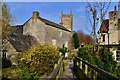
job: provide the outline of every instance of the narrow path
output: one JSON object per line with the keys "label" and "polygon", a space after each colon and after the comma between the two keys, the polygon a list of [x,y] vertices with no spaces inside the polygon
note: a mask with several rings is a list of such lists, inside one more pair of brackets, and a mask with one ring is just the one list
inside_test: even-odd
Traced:
{"label": "narrow path", "polygon": [[68,60],[64,60],[64,64],[65,68],[64,67],[65,71],[64,70],[63,74],[62,78],[66,80],[77,80],[74,78],[76,78],[73,74],[73,70],[72,72],[73,68],[73,61]]}

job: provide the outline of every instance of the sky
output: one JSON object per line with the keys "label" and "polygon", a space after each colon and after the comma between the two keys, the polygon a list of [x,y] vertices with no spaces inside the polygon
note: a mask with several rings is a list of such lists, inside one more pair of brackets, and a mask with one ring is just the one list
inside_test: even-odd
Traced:
{"label": "sky", "polygon": [[[60,23],[61,22],[60,18],[61,16],[61,12],[63,12],[65,14],[69,14],[70,12],[70,10],[72,10],[73,16],[73,31],[77,31],[80,30],[87,34],[91,33],[88,31],[92,29],[91,28],[90,25],[88,25],[88,21],[86,17],[86,6],[87,2],[9,2],[7,3],[9,8],[10,8],[10,12],[13,16],[15,19],[15,25],[20,25],[25,23],[28,19],[32,17],[32,13],[33,11],[37,11],[41,14],[39,16],[41,17],[57,23]],[[114,10],[114,6],[118,6],[118,4],[114,2],[112,2],[109,8],[109,12],[110,11]],[[106,18],[108,18],[108,14],[107,12]],[[85,26],[89,26],[90,27],[87,27]],[[98,26],[97,31],[99,28]]]}

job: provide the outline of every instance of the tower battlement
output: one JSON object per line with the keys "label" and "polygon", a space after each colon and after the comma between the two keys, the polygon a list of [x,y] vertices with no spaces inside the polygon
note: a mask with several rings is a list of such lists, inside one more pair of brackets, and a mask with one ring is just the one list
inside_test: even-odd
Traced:
{"label": "tower battlement", "polygon": [[61,25],[68,29],[68,30],[72,31],[73,21],[73,17],[72,12],[71,10],[70,14],[64,14],[62,11],[61,16]]}

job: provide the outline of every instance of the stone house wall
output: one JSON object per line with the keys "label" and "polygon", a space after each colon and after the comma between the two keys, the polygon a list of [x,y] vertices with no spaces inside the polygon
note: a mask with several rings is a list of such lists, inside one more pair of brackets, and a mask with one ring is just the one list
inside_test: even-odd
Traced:
{"label": "stone house wall", "polygon": [[55,45],[58,47],[62,47],[62,46],[64,43],[66,47],[70,47],[71,42],[70,44],[71,34],[72,33],[61,29],[60,29],[47,25],[46,26],[46,31],[45,42],[52,44],[53,44],[53,41],[55,41]]}
{"label": "stone house wall", "polygon": [[31,18],[23,27],[23,35],[29,35],[34,36],[39,43],[44,43],[45,41],[46,30],[45,29],[46,25],[45,27],[45,23],[44,23],[38,19],[35,19]]}
{"label": "stone house wall", "polygon": [[7,42],[6,45],[6,51],[7,49],[6,56],[9,60],[10,58],[10,60],[12,64],[13,65],[17,65],[17,60],[16,62],[17,58],[16,60],[17,57],[15,56],[18,56],[18,51],[17,53],[15,49],[10,42]]}
{"label": "stone house wall", "polygon": [[71,43],[71,32],[61,29],[55,27],[51,25],[48,25],[43,22],[38,18],[37,17],[35,18],[33,17],[29,19],[23,26],[23,35],[30,35],[35,37],[39,43],[42,43],[53,44],[58,47],[62,47],[62,46],[64,43],[66,47],[70,47],[71,45],[70,41]]}

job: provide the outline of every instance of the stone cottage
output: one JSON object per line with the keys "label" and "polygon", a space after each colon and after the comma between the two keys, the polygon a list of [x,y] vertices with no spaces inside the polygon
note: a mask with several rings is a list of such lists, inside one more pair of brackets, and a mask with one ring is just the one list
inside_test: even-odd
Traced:
{"label": "stone cottage", "polygon": [[109,14],[109,19],[104,19],[98,32],[98,43],[100,46],[104,46],[109,47],[110,51],[112,52],[114,57],[117,62],[120,62],[120,48],[119,50],[120,46],[120,18],[118,16],[118,12],[116,8],[116,7],[115,5],[114,11],[110,11]]}
{"label": "stone cottage", "polygon": [[69,15],[65,14],[62,13],[61,16],[61,20],[60,24],[58,24],[56,23],[43,18],[40,15],[39,17],[39,13],[40,12],[36,11],[34,13],[33,11],[32,17],[28,20],[22,25],[13,26],[13,33],[10,38],[7,44],[6,43],[6,48],[3,49],[3,57],[11,57],[12,59],[12,55],[15,54],[20,54],[18,53],[26,50],[29,49],[32,45],[40,43],[41,44],[51,44],[57,47],[62,47],[64,43],[65,47],[71,48],[71,36],[72,32],[73,16],[71,11]]}
{"label": "stone cottage", "polygon": [[62,13],[61,19],[61,23],[59,24],[56,23],[43,18],[40,15],[39,17],[39,12],[35,11],[37,12],[33,12],[33,14],[31,18],[26,22],[23,25],[23,35],[27,35],[34,36],[39,43],[43,43],[52,44],[58,47],[62,47],[62,46],[64,43],[66,47],[70,47],[71,45],[71,34],[72,30],[73,16],[71,11],[70,15],[67,15]]}

